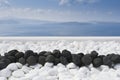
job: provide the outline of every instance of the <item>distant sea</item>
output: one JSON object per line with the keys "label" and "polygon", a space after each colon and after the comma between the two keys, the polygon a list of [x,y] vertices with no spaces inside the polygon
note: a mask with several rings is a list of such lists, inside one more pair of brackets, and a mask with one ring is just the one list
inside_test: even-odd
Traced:
{"label": "distant sea", "polygon": [[55,22],[39,21],[22,20],[0,20],[0,36],[120,36],[120,23],[112,22]]}

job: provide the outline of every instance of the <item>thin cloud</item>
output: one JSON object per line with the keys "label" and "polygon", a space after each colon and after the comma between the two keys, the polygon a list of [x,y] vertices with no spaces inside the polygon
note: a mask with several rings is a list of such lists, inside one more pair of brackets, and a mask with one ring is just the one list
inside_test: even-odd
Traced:
{"label": "thin cloud", "polygon": [[3,9],[4,8],[0,9],[0,19],[5,19],[12,18],[10,19],[15,18],[27,19],[40,20],[55,21],[60,21],[60,22],[64,21],[62,22],[67,21],[71,21],[75,20],[74,15],[76,16],[76,13],[72,12],[72,13],[69,11],[61,11],[55,10],[43,9],[39,9],[25,8],[7,8]]}
{"label": "thin cloud", "polygon": [[59,2],[60,5],[67,4],[69,3],[69,0],[60,0],[60,4]]}
{"label": "thin cloud", "polygon": [[[79,11],[63,10],[59,10],[49,9],[33,8],[22,8],[18,7],[20,8],[16,7],[17,8],[11,6],[11,7],[4,8],[9,5],[10,5],[10,1],[9,3],[10,0],[0,0],[0,5],[1,3],[3,8],[0,8],[0,17],[1,21],[3,19],[14,19],[18,18],[23,19],[41,20],[51,21],[64,22],[71,22],[69,21],[75,22],[73,21],[82,22],[97,21],[109,21],[120,22],[120,17],[119,17],[112,12],[109,12],[105,13],[107,12],[92,11],[84,10],[86,11],[82,10],[84,11]],[[60,0],[60,3],[61,5],[66,4],[73,4],[77,2],[80,3],[94,3],[99,0]]]}
{"label": "thin cloud", "polygon": [[0,0],[0,8],[5,8],[10,6],[9,0]]}
{"label": "thin cloud", "polygon": [[[1,21],[3,19],[18,19],[16,18],[20,19],[18,18],[22,19],[26,19],[39,20],[48,21],[63,22],[72,22],[70,21],[75,22],[75,21],[79,22],[83,22],[96,21],[120,21],[118,15],[117,18],[114,14],[112,15],[106,15],[106,12],[105,14],[101,13],[94,11],[96,12],[91,11],[87,12],[88,11],[76,12],[72,12],[68,10],[64,11],[54,10],[46,9],[42,9],[38,8],[40,9],[26,8],[0,8],[0,17]],[[91,14],[93,15],[95,16],[91,16]]]}
{"label": "thin cloud", "polygon": [[82,3],[95,3],[99,1],[100,0],[76,0],[77,2]]}
{"label": "thin cloud", "polygon": [[95,3],[99,1],[100,0],[59,0],[59,4],[62,5],[70,4],[77,3],[81,4],[82,3]]}

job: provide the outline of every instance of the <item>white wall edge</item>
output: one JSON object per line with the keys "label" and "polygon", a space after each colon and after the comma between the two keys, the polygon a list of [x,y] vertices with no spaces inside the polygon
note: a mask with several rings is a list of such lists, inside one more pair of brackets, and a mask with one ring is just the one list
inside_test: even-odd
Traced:
{"label": "white wall edge", "polygon": [[55,37],[51,36],[52,37],[48,36],[32,36],[34,37],[30,36],[32,37],[25,36],[17,37],[13,36],[15,37],[0,37],[0,40],[4,40],[13,41],[32,41],[45,40],[49,41],[50,40],[73,40],[71,41],[78,40],[89,40],[102,41],[110,41],[108,40],[112,41],[112,40],[116,41],[120,41],[120,37],[115,37],[111,36],[111,37],[106,36],[108,37],[101,36],[101,37],[96,36],[92,37],[94,36],[88,37],[83,37],[85,36],[81,37],[77,36],[77,37],[72,36],[68,37],[64,36],[58,37],[60,36],[53,36]]}

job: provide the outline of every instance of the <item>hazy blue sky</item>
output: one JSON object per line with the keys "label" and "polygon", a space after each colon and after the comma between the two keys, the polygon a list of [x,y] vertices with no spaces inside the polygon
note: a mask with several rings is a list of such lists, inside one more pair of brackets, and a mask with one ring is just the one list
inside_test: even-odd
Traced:
{"label": "hazy blue sky", "polygon": [[0,0],[0,36],[120,36],[120,0]]}
{"label": "hazy blue sky", "polygon": [[56,21],[63,21],[61,22],[68,21],[66,22],[71,21],[85,22],[92,21],[99,21],[116,22],[120,22],[120,0],[0,0],[0,19],[18,18],[27,19],[39,20]]}

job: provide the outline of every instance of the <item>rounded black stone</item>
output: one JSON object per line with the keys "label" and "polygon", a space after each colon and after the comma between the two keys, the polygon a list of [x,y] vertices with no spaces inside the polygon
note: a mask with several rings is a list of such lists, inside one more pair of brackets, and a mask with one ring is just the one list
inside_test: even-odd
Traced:
{"label": "rounded black stone", "polygon": [[39,56],[38,63],[42,65],[46,64],[45,63],[46,57],[44,56]]}
{"label": "rounded black stone", "polygon": [[37,60],[38,63],[39,54],[38,56],[38,53],[34,53],[33,57],[34,56],[35,56]]}
{"label": "rounded black stone", "polygon": [[34,53],[33,56],[39,56],[38,53]]}
{"label": "rounded black stone", "polygon": [[111,58],[111,60],[115,63],[113,64],[117,64],[120,63],[120,55],[113,55]]}
{"label": "rounded black stone", "polygon": [[5,62],[1,62],[0,60],[0,70],[1,70],[7,67],[7,64]]}
{"label": "rounded black stone", "polygon": [[90,55],[88,54],[87,54],[83,56],[81,60],[82,60],[82,63],[86,66],[90,65],[92,63],[92,59]]}
{"label": "rounded black stone", "polygon": [[98,54],[98,52],[94,51],[92,51],[91,54],[92,59],[97,58]]}
{"label": "rounded black stone", "polygon": [[16,62],[16,58],[13,56],[7,56],[7,57],[11,62],[12,63]]}
{"label": "rounded black stone", "polygon": [[67,59],[65,57],[61,56],[60,58],[60,62],[64,65],[67,65],[68,63]]}
{"label": "rounded black stone", "polygon": [[56,65],[60,63],[60,59],[59,58],[55,58],[54,65]]}
{"label": "rounded black stone", "polygon": [[29,56],[26,61],[28,64],[29,65],[35,65],[37,62],[37,60],[35,56]]}
{"label": "rounded black stone", "polygon": [[26,62],[25,58],[21,57],[21,59],[20,57],[18,61],[20,61],[18,62],[24,65],[26,64]]}
{"label": "rounded black stone", "polygon": [[82,67],[82,63],[79,55],[75,54],[72,54],[72,59],[73,63],[80,67],[81,65]]}
{"label": "rounded black stone", "polygon": [[60,50],[55,49],[54,51],[53,49],[53,54],[56,58],[60,58],[61,54]]}
{"label": "rounded black stone", "polygon": [[0,60],[4,59],[6,57],[4,56],[0,56]]}
{"label": "rounded black stone", "polygon": [[44,52],[44,56],[46,56],[46,57],[50,55],[51,55],[53,54],[49,51],[45,53]]}
{"label": "rounded black stone", "polygon": [[44,56],[45,53],[47,53],[47,51],[42,51],[37,55],[42,56]]}
{"label": "rounded black stone", "polygon": [[7,53],[4,53],[4,56],[12,56]]}
{"label": "rounded black stone", "polygon": [[93,66],[96,67],[100,67],[103,63],[102,59],[100,58],[95,58],[93,61]]}
{"label": "rounded black stone", "polygon": [[81,59],[84,55],[84,53],[78,53],[78,54],[80,58]]}
{"label": "rounded black stone", "polygon": [[24,55],[25,60],[26,59],[30,56],[34,55],[34,52],[31,50],[27,50]]}
{"label": "rounded black stone", "polygon": [[110,57],[105,56],[103,59],[103,64],[108,66],[111,67],[112,67],[113,62],[108,58]]}
{"label": "rounded black stone", "polygon": [[106,56],[104,55],[99,55],[98,58],[102,58],[100,59],[104,60],[102,59]]}
{"label": "rounded black stone", "polygon": [[5,53],[5,56],[15,56],[16,53],[18,53],[18,50],[14,49],[16,50],[12,50],[7,53]]}
{"label": "rounded black stone", "polygon": [[0,61],[6,63],[7,65],[11,63],[11,61],[7,58],[4,56],[3,57]]}
{"label": "rounded black stone", "polygon": [[19,52],[15,54],[15,57],[18,59],[22,57],[24,57],[24,53],[23,52]]}
{"label": "rounded black stone", "polygon": [[71,52],[65,49],[66,50],[63,50],[61,55],[66,58],[68,62],[71,62],[72,60],[72,56]]}
{"label": "rounded black stone", "polygon": [[52,55],[48,55],[46,58],[46,62],[54,63],[55,59],[56,58]]}
{"label": "rounded black stone", "polygon": [[107,56],[110,60],[112,57],[112,56],[116,55],[112,53],[113,54],[108,54]]}

